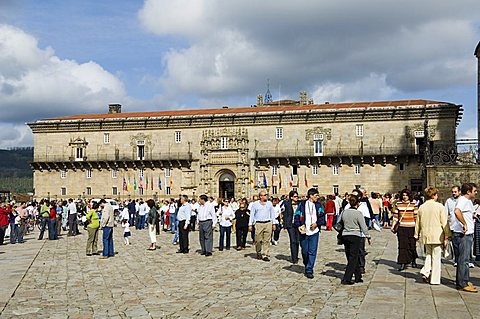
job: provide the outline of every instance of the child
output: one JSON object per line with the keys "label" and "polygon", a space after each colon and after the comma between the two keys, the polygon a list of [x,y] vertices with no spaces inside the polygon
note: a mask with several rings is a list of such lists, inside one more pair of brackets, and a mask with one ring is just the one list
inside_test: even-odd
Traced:
{"label": "child", "polygon": [[130,235],[131,235],[129,227],[130,226],[127,219],[123,219],[122,222],[122,226],[124,229],[124,244],[126,245],[130,245],[129,240]]}

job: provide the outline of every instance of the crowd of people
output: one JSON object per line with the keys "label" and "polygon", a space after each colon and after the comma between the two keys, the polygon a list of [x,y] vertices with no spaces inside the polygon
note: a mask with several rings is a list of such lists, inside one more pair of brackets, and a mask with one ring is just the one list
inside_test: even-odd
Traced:
{"label": "crowd of people", "polygon": [[185,195],[160,202],[138,199],[125,201],[118,212],[104,199],[91,201],[70,199],[57,201],[45,199],[39,202],[22,203],[18,205],[14,202],[0,204],[0,246],[8,234],[11,244],[23,243],[29,219],[40,223],[38,240],[42,240],[48,228],[48,240],[57,240],[63,230],[69,237],[80,234],[79,227],[83,226],[88,233],[86,256],[98,255],[98,241],[101,229],[103,248],[100,259],[114,258],[113,230],[117,224],[121,226],[125,245],[130,245],[131,226],[138,230],[148,229],[150,245],[147,249],[151,251],[158,249],[157,238],[161,231],[173,233],[172,243],[179,246],[177,253],[188,254],[190,250],[190,232],[197,230],[202,255],[207,257],[213,254],[213,234],[216,229],[219,233],[218,251],[229,250],[233,247],[232,234],[236,237],[234,249],[241,251],[247,248],[247,237],[250,232],[257,259],[270,262],[270,246],[279,244],[281,229],[288,235],[291,264],[298,264],[300,253],[304,267],[304,275],[308,278],[314,278],[314,270],[321,227],[328,231],[338,230],[338,243],[344,245],[347,265],[341,284],[350,285],[363,282],[362,276],[365,272],[366,243],[372,244],[371,230],[389,229],[396,234],[398,241],[398,270],[402,271],[408,266],[417,268],[417,246],[421,246],[426,256],[425,263],[420,273],[424,282],[434,285],[440,284],[442,253],[445,258],[450,250],[456,266],[456,285],[458,289],[469,292],[478,292],[469,281],[469,268],[474,266],[474,261],[480,261],[480,211],[476,184],[468,183],[452,187],[452,196],[446,201],[445,206],[438,202],[438,190],[431,187],[415,197],[407,188],[396,194],[381,194],[373,192],[368,195],[365,189],[356,189],[342,197],[336,194],[321,197],[317,189],[312,188],[302,197],[293,189],[288,195],[269,198],[267,191],[261,191],[249,201],[246,197],[239,200],[215,198],[204,195],[192,199]]}

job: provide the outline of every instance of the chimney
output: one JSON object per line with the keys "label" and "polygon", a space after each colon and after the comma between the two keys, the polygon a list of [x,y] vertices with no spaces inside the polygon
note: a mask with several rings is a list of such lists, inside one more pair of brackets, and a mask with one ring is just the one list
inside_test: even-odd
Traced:
{"label": "chimney", "polygon": [[305,91],[301,91],[300,94],[300,105],[307,105],[307,92]]}
{"label": "chimney", "polygon": [[121,113],[121,104],[109,104],[109,109],[108,113],[110,114]]}
{"label": "chimney", "polygon": [[257,105],[259,106],[263,106],[263,97],[261,94],[257,96]]}

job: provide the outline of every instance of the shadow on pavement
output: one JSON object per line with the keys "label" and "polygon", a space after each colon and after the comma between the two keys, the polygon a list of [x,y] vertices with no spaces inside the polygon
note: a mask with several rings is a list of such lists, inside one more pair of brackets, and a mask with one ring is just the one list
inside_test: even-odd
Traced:
{"label": "shadow on pavement", "polygon": [[304,272],[304,266],[303,266],[296,264],[292,264],[287,266],[281,267],[285,270],[301,274],[305,273]]}
{"label": "shadow on pavement", "polygon": [[290,261],[290,256],[285,255],[281,254],[279,254],[275,256],[276,259],[281,260]]}

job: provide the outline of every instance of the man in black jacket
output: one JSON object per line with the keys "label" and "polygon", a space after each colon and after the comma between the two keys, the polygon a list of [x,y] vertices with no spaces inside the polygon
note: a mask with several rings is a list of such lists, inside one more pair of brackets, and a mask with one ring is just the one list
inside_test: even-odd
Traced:
{"label": "man in black jacket", "polygon": [[297,208],[298,197],[298,193],[295,191],[290,191],[288,200],[283,201],[282,206],[282,210],[283,228],[288,232],[290,241],[291,262],[294,264],[298,264],[298,256],[299,248],[300,236],[299,232],[297,228],[293,226],[293,222],[294,214]]}

